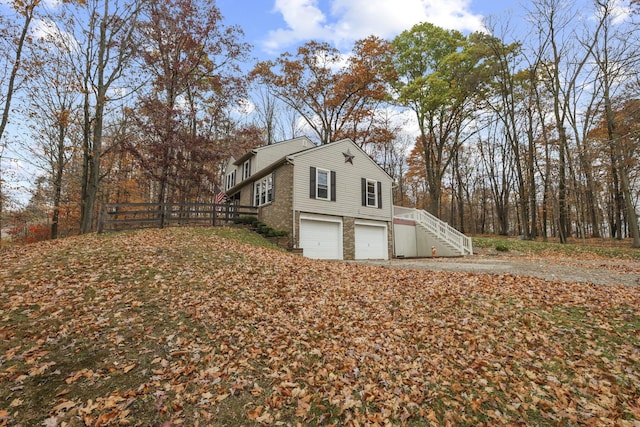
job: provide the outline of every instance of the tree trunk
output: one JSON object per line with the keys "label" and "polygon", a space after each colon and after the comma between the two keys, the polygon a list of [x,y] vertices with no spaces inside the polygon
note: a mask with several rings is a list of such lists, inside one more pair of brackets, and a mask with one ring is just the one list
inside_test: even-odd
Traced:
{"label": "tree trunk", "polygon": [[613,205],[610,217],[611,237],[621,241],[622,237],[622,225],[623,197],[622,192],[620,189],[620,181],[618,175],[618,166],[616,158],[617,157],[614,153],[613,147],[611,147],[611,164],[612,186],[612,191]]}
{"label": "tree trunk", "polygon": [[[2,141],[3,137],[8,121],[11,110],[11,106],[13,95],[15,91],[16,79],[20,68],[23,49],[25,43],[35,7],[36,3],[31,3],[25,7],[25,18],[19,40],[17,46],[14,60],[8,82],[5,102],[3,107],[2,116],[0,120],[0,144]],[[5,201],[5,197],[2,191],[2,170],[0,162],[0,245],[2,242],[2,218],[4,210]],[[0,161],[3,154],[0,150]]]}
{"label": "tree trunk", "polygon": [[533,241],[538,237],[537,222],[537,204],[536,193],[535,170],[535,142],[532,137],[529,141],[528,160],[527,171],[528,169],[528,187],[530,222],[530,237]]}
{"label": "tree trunk", "polygon": [[11,110],[11,105],[12,99],[15,89],[15,83],[21,63],[21,59],[24,46],[32,19],[35,7],[37,3],[33,2],[25,6],[24,13],[25,20],[22,29],[16,50],[15,58],[12,67],[8,82],[5,103],[3,109],[2,117],[0,123],[0,140],[1,142],[8,122],[9,115]]}
{"label": "tree trunk", "polygon": [[51,239],[57,239],[59,235],[59,225],[62,185],[63,176],[65,161],[65,154],[64,156],[66,131],[65,124],[61,123],[60,122],[58,130],[57,152],[53,182],[54,190],[52,219],[51,232]]}
{"label": "tree trunk", "polygon": [[547,242],[549,235],[548,229],[549,219],[549,198],[550,184],[551,168],[550,149],[548,141],[546,141],[545,146],[545,175],[543,179],[544,184],[543,185],[542,222],[542,227],[543,241]]}
{"label": "tree trunk", "polygon": [[[617,127],[610,94],[612,77],[611,73],[608,43],[609,39],[608,34],[609,27],[604,25],[602,57],[597,57],[598,64],[602,73],[603,96],[608,138],[611,145],[613,169],[617,168],[625,210],[629,232],[633,239],[632,247],[636,248],[640,248],[640,233],[637,216],[634,205],[628,172],[625,166],[626,159],[621,146],[621,138],[617,135],[616,128]],[[609,4],[604,2],[600,4],[606,17],[609,11]],[[619,224],[619,232],[621,237],[621,224]]]}
{"label": "tree trunk", "polygon": [[560,243],[566,244],[568,237],[568,211],[566,199],[567,195],[566,180],[566,156],[565,147],[566,135],[563,130],[560,135],[559,148],[559,173],[558,196],[558,230],[560,241]]}
{"label": "tree trunk", "polygon": [[456,183],[457,187],[456,194],[458,220],[459,222],[457,228],[461,233],[465,233],[464,214],[464,192],[461,173],[460,170],[459,157],[459,153],[457,149],[455,153],[454,164],[454,168],[456,179]]}
{"label": "tree trunk", "polygon": [[617,171],[619,176],[627,221],[629,228],[629,232],[633,238],[632,247],[636,248],[640,248],[640,234],[637,216],[633,202],[632,193],[627,170],[624,166],[625,162],[625,158],[621,146],[621,141],[619,137],[616,137],[616,125],[609,95],[609,87],[605,84],[605,107],[607,122],[607,128],[609,140],[613,146],[614,159],[617,166]]}
{"label": "tree trunk", "polygon": [[[91,10],[91,21],[84,33],[88,33],[89,40],[85,57],[84,82],[85,97],[84,101],[83,146],[83,176],[81,202],[81,233],[87,233],[93,230],[94,213],[101,179],[101,159],[103,148],[103,135],[104,113],[108,100],[107,93],[110,87],[121,75],[132,52],[133,32],[139,11],[139,3],[130,9],[126,15],[113,16],[109,14],[109,1],[104,1],[102,13],[99,12],[97,6]],[[92,52],[96,26],[95,18],[99,20],[97,40],[97,52]],[[94,117],[90,112],[90,91],[95,94]],[[114,34],[124,32],[122,38],[117,38]],[[115,43],[116,38],[120,43]]]}
{"label": "tree trunk", "polygon": [[81,207],[80,230],[80,234],[89,233],[92,215],[92,208],[89,207],[89,184],[90,170],[93,168],[91,150],[91,129],[92,123],[90,110],[89,83],[89,72],[90,64],[88,60],[86,65],[83,102],[83,152],[82,171],[81,194]]}

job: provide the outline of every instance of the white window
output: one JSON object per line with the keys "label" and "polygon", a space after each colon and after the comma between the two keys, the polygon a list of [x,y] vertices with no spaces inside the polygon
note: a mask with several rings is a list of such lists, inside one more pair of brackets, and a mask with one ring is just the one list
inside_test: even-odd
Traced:
{"label": "white window", "polygon": [[267,202],[272,202],[273,200],[273,177],[271,176],[270,175],[267,179],[267,183],[266,198]]}
{"label": "white window", "polygon": [[371,180],[367,180],[366,185],[366,206],[371,207],[377,207],[378,195],[378,188],[377,181]]}
{"label": "white window", "polygon": [[362,206],[368,207],[372,207],[380,209],[382,208],[382,182],[370,179],[361,178],[361,182]]}
{"label": "white window", "polygon": [[322,199],[329,200],[330,194],[329,190],[331,185],[330,181],[331,177],[330,171],[326,170],[318,169],[316,171],[316,199]]}
{"label": "white window", "polygon": [[311,166],[310,169],[310,189],[309,198],[314,199],[336,201],[336,172],[328,170],[321,169]]}
{"label": "white window", "polygon": [[226,188],[224,189],[228,190],[234,186],[235,186],[236,182],[236,171],[234,170],[226,176]]}
{"label": "white window", "polygon": [[260,198],[261,184],[259,181],[254,184],[254,200],[253,205],[256,206],[260,206]]}
{"label": "white window", "polygon": [[246,160],[243,165],[243,180],[247,179],[251,174],[251,159],[247,160]]}
{"label": "white window", "polygon": [[254,187],[254,206],[261,206],[273,202],[273,179],[271,175],[261,180],[255,182]]}

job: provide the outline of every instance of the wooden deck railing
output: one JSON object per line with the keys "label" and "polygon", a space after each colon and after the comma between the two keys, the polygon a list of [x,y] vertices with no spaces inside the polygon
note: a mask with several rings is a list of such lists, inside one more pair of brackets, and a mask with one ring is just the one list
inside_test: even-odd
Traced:
{"label": "wooden deck railing", "polygon": [[257,216],[257,207],[229,204],[177,203],[119,203],[115,204],[103,204],[98,223],[98,233],[145,228],[162,228],[170,226],[215,226],[228,225],[236,218],[240,216]]}

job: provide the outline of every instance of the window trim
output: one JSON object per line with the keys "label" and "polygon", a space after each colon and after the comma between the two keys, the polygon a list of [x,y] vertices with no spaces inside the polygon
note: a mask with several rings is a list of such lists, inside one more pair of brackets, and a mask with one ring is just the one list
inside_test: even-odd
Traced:
{"label": "window trim", "polygon": [[[336,173],[335,171],[322,168],[317,168],[313,166],[310,166],[309,187],[309,197],[312,199],[316,199],[336,202]],[[328,180],[327,185],[328,189],[327,198],[322,197],[318,198],[318,184],[317,186],[318,178],[318,170],[328,173]]]}
{"label": "window trim", "polygon": [[[315,193],[315,198],[319,200],[331,200],[331,171],[326,169],[316,168]],[[320,182],[319,177],[321,173],[326,174],[326,197],[322,197],[319,195],[320,191]]]}
{"label": "window trim", "polygon": [[[361,203],[363,207],[382,209],[382,182],[377,180],[362,177],[361,180],[361,194],[362,198]],[[373,195],[375,199],[375,204],[369,204],[370,195]],[[369,190],[369,184],[373,184],[374,190],[372,194]]]}
{"label": "window trim", "polygon": [[[366,179],[365,186],[366,207],[378,208],[378,201],[379,197],[378,190],[378,181],[371,179]],[[370,191],[370,184],[373,188],[373,192]],[[373,198],[373,203],[370,203],[371,198]]]}
{"label": "window trim", "polygon": [[243,169],[242,173],[243,177],[242,179],[244,180],[250,177],[251,175],[251,159],[247,159],[243,164]]}
{"label": "window trim", "polygon": [[253,187],[253,206],[258,207],[264,206],[269,204],[273,202],[273,177],[274,176],[270,175],[262,179],[255,181]]}
{"label": "window trim", "polygon": [[235,181],[236,174],[236,170],[234,169],[233,171],[228,174],[227,173],[226,182],[226,186],[225,190],[228,190],[234,186],[235,186],[236,180]]}

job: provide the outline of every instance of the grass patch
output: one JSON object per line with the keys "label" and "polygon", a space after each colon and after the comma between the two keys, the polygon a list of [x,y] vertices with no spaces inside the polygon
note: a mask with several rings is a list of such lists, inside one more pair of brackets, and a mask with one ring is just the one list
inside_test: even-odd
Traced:
{"label": "grass patch", "polygon": [[575,239],[569,243],[563,244],[552,242],[544,242],[540,240],[530,241],[507,237],[494,237],[473,237],[473,246],[476,248],[483,248],[494,249],[501,252],[514,251],[529,255],[573,257],[579,258],[590,257],[613,258],[640,260],[640,249],[635,248],[631,248],[631,241],[621,241],[598,239],[593,239],[582,241]]}

